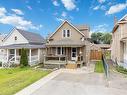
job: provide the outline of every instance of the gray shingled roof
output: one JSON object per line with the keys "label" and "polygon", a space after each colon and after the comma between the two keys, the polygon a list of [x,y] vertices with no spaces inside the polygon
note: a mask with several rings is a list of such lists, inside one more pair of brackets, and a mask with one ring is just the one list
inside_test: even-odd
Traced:
{"label": "gray shingled roof", "polygon": [[69,39],[61,39],[63,40],[55,41],[51,42],[46,44],[46,46],[82,46],[86,44],[85,41],[76,41]]}
{"label": "gray shingled roof", "polygon": [[8,45],[0,46],[1,49],[15,49],[28,48],[32,48],[30,49],[35,48],[45,48],[45,45],[39,44],[34,45],[36,44],[10,44],[12,45]]}
{"label": "gray shingled roof", "polygon": [[18,29],[15,30],[19,31],[29,42],[30,43],[45,43],[45,42],[44,38],[40,35],[36,33],[30,32],[24,30]]}

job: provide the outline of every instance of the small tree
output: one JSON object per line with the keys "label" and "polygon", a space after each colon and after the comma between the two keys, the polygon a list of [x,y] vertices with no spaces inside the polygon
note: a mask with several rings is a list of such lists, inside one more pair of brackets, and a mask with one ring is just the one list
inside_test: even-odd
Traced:
{"label": "small tree", "polygon": [[28,66],[28,62],[27,49],[23,49],[25,48],[21,49],[21,54],[20,63],[21,67],[25,67]]}

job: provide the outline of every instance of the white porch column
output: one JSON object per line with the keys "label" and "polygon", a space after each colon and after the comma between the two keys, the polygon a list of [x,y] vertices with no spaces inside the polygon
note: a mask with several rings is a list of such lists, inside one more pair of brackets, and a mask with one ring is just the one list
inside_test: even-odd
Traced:
{"label": "white porch column", "polygon": [[31,64],[31,49],[29,49],[29,61]]}
{"label": "white porch column", "polygon": [[9,52],[7,48],[7,62],[9,59]]}
{"label": "white porch column", "polygon": [[17,54],[16,56],[16,48],[15,51],[15,63],[17,61],[16,58]]}
{"label": "white porch column", "polygon": [[38,49],[38,62],[40,62],[40,49]]}

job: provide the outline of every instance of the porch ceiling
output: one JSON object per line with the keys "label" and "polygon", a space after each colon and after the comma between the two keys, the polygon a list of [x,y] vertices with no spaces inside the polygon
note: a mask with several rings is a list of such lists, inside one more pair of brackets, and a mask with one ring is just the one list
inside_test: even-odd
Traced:
{"label": "porch ceiling", "polygon": [[41,44],[43,45],[37,44],[11,44],[13,45],[8,45],[0,46],[1,49],[15,49],[28,48],[45,48],[45,45]]}
{"label": "porch ceiling", "polygon": [[76,41],[69,39],[61,39],[63,40],[54,41],[46,44],[46,46],[50,47],[54,46],[55,47],[63,46],[64,47],[81,47],[85,45],[86,44],[85,41]]}

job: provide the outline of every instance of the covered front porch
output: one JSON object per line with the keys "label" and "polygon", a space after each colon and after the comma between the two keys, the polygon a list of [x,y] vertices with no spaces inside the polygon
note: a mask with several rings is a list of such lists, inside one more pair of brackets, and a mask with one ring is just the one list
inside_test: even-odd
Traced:
{"label": "covered front porch", "polygon": [[44,65],[58,65],[59,69],[62,65],[62,67],[70,68],[74,68],[81,67],[83,65],[84,61],[83,62],[84,58],[83,60],[84,56],[83,57],[84,53],[84,50],[85,46],[78,46],[76,47],[72,46],[74,47],[68,46],[70,47],[65,46],[67,47],[63,46],[58,46],[54,47],[47,47],[46,50],[46,54],[44,60]]}
{"label": "covered front porch", "polygon": [[29,45],[30,46],[26,45],[27,46],[21,45],[16,45],[12,46],[8,45],[10,46],[4,46],[0,47],[2,48],[1,60],[0,61],[2,62],[2,66],[4,67],[8,66],[8,67],[12,65],[12,64],[16,64],[19,65],[20,64],[21,50],[23,48],[27,49],[28,61],[30,66],[40,63],[41,63],[41,57],[42,53],[41,55],[42,51],[41,53],[42,48],[38,46],[39,47],[32,45],[33,46]]}

